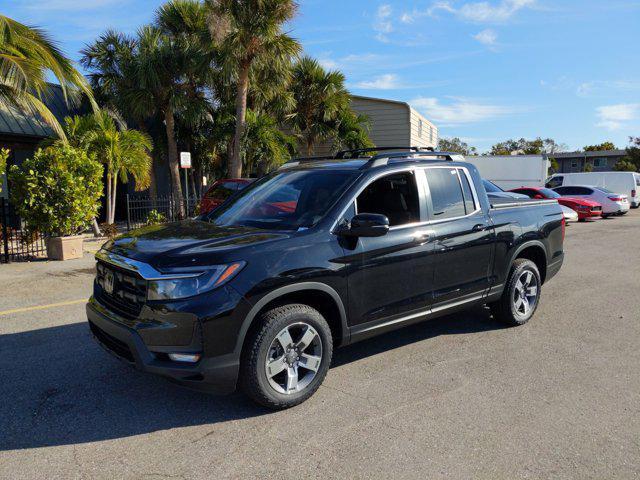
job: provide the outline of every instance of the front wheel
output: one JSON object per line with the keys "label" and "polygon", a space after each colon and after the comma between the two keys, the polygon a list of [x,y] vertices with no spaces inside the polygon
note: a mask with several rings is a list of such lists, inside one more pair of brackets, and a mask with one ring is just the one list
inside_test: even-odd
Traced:
{"label": "front wheel", "polygon": [[495,318],[509,325],[516,326],[523,325],[528,322],[535,312],[539,302],[539,297],[541,289],[541,278],[536,264],[530,260],[520,258],[515,260],[512,267],[501,299],[490,305],[493,314]]}
{"label": "front wheel", "polygon": [[333,345],[330,327],[318,311],[306,305],[292,304],[275,308],[266,312],[260,316],[258,326],[249,337],[241,362],[240,383],[245,393],[257,403],[272,409],[285,409],[302,403],[314,394],[324,379],[332,359]]}

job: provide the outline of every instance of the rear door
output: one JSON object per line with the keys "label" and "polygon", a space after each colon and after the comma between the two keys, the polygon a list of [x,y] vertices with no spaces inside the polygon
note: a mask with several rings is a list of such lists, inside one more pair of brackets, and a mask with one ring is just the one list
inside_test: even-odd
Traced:
{"label": "rear door", "polygon": [[455,302],[471,300],[481,297],[489,286],[491,272],[490,269],[495,241],[494,229],[489,220],[487,214],[481,208],[471,176],[466,168],[456,167],[427,167],[425,171],[428,190],[428,209],[434,241],[434,310]]}

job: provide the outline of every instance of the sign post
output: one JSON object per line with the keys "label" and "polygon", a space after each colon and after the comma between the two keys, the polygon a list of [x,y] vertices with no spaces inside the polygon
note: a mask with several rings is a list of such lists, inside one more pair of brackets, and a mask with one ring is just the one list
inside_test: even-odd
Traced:
{"label": "sign post", "polygon": [[186,211],[187,217],[189,214],[189,196],[188,175],[187,171],[191,166],[191,156],[190,152],[180,152],[180,168],[184,169],[185,186],[186,204]]}

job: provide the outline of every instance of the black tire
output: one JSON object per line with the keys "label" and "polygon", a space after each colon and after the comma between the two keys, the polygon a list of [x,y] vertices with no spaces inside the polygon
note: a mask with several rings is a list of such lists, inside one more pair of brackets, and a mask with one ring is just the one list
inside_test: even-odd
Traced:
{"label": "black tire", "polygon": [[[259,404],[271,409],[278,410],[292,407],[305,401],[314,394],[324,380],[331,362],[333,350],[333,341],[330,327],[322,315],[316,310],[304,304],[289,304],[272,309],[262,314],[258,320],[258,326],[250,334],[244,349],[241,360],[239,384],[246,395]],[[321,363],[310,383],[300,391],[289,393],[282,393],[274,389],[268,379],[265,367],[268,356],[277,336],[284,328],[302,323],[307,324],[315,330],[321,342]]]}
{"label": "black tire", "polygon": [[[541,279],[538,268],[535,263],[527,259],[519,258],[514,261],[512,266],[501,299],[489,305],[495,318],[498,320],[511,326],[518,326],[526,324],[536,311],[539,301],[541,290]],[[520,312],[514,302],[517,297],[517,283],[526,272],[529,272],[533,275],[532,282],[535,282],[536,292],[535,300],[526,313]],[[527,300],[528,305],[530,300]]]}

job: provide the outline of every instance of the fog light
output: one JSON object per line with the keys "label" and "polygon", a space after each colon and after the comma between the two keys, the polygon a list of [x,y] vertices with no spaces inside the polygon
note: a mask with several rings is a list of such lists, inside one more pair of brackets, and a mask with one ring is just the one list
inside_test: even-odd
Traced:
{"label": "fog light", "polygon": [[171,353],[167,355],[172,361],[179,362],[190,363],[194,363],[198,362],[201,357],[201,354],[187,354],[175,353]]}

